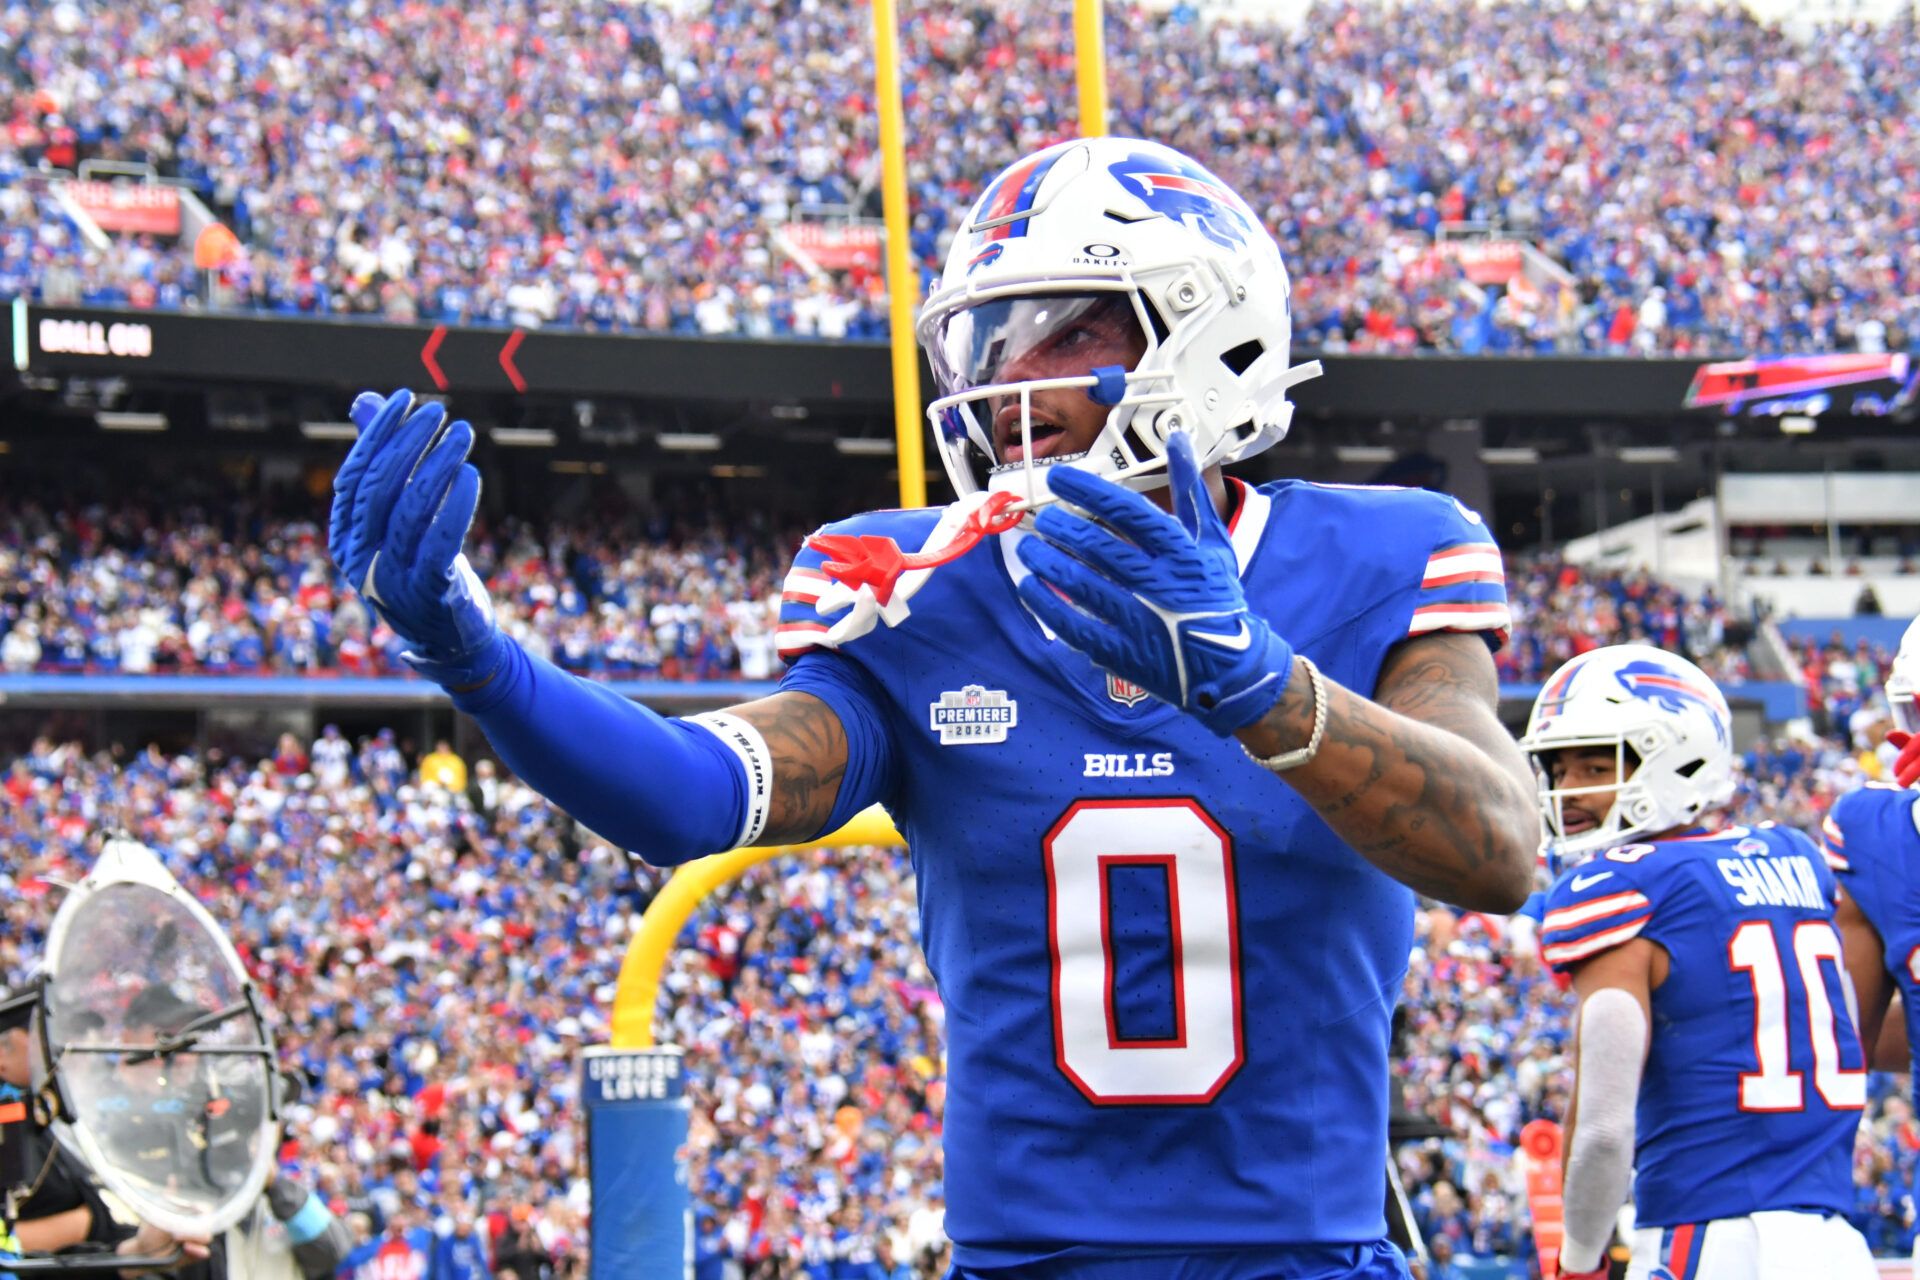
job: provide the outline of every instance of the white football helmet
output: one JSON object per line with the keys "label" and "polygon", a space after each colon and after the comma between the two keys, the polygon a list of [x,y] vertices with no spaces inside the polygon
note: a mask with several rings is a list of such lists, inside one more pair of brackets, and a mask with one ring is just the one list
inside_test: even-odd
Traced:
{"label": "white football helmet", "polygon": [[[1686,826],[1730,802],[1734,789],[1731,715],[1727,702],[1712,680],[1694,664],[1650,645],[1628,644],[1595,649],[1564,664],[1547,680],[1534,704],[1522,746],[1532,760],[1538,781],[1547,852],[1564,867],[1631,839]],[[1549,754],[1566,748],[1613,749],[1619,783],[1613,806],[1597,827],[1567,835],[1562,808],[1567,798],[1616,790],[1614,786],[1555,787],[1549,769]]]}
{"label": "white football helmet", "polygon": [[1906,630],[1885,681],[1885,691],[1895,728],[1910,734],[1920,734],[1920,619],[1916,619]]}
{"label": "white football helmet", "polygon": [[[1068,463],[1143,490],[1164,486],[1164,442],[1175,429],[1189,431],[1201,467],[1238,460],[1280,441],[1291,423],[1288,387],[1320,372],[1317,362],[1289,368],[1290,282],[1279,248],[1250,207],[1204,167],[1169,147],[1135,139],[1106,137],[1062,143],[1022,159],[989,183],[953,238],[942,275],[916,326],[940,392],[928,411],[946,470],[959,495],[1010,489],[1032,506],[1052,500],[1044,475],[1051,464]],[[999,382],[999,371],[1095,311],[1137,327],[1147,346],[1132,368],[1104,365],[1079,376]],[[1110,409],[1103,432],[1089,451],[1062,457],[1033,458],[1030,395],[1037,390],[1076,386]],[[1023,458],[1002,466],[993,436],[991,400],[1018,397]]]}

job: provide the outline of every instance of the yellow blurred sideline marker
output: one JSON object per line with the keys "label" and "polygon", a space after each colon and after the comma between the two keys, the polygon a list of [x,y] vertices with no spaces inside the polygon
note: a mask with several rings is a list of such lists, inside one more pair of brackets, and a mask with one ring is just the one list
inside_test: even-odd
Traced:
{"label": "yellow blurred sideline marker", "polygon": [[875,806],[861,812],[839,830],[804,844],[750,847],[705,857],[680,866],[643,914],[642,921],[623,959],[612,1014],[611,1045],[616,1048],[642,1049],[654,1047],[654,1016],[661,980],[670,951],[687,920],[708,895],[758,863],[786,854],[818,848],[863,845],[900,845],[905,842],[881,807]]}

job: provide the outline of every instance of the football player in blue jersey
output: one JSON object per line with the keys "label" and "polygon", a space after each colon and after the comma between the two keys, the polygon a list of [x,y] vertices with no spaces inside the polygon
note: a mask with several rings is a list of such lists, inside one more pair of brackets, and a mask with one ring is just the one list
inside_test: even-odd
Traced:
{"label": "football player in blue jersey", "polygon": [[[1874,1052],[1876,1069],[1910,1070],[1910,1046],[1920,1045],[1920,853],[1920,794],[1913,789],[1920,767],[1920,623],[1917,619],[1906,631],[1885,682],[1885,694],[1895,729],[1888,737],[1901,751],[1893,783],[1871,782],[1840,798],[1823,821],[1822,847],[1841,892],[1837,918],[1858,1003],[1858,1021],[1862,1042]],[[1884,1025],[1895,993],[1902,997],[1905,1027]],[[1920,1074],[1914,1075],[1915,1096],[1920,1098]],[[1916,1239],[1913,1258],[1920,1263],[1920,1239]]]}
{"label": "football player in blue jersey", "polygon": [[721,712],[670,721],[530,657],[500,633],[460,549],[479,494],[469,428],[402,394],[355,404],[362,435],[339,472],[330,541],[337,564],[522,776],[591,827],[658,864],[754,842],[805,842],[881,802],[906,836],[918,878],[923,942],[948,1012],[946,1181],[956,1277],[1231,1280],[1405,1276],[1406,1263],[1384,1236],[1388,1029],[1411,944],[1415,891],[1475,909],[1510,912],[1529,889],[1539,830],[1524,759],[1497,719],[1493,651],[1508,624],[1500,555],[1479,517],[1448,497],[1419,491],[1227,480],[1220,467],[1275,443],[1290,424],[1289,281],[1276,244],[1247,205],[1195,161],[1158,144],[1114,138],[1063,143],[1020,161],[993,181],[965,217],[918,329],[939,382],[934,433],[960,500],[947,509],[858,515],[810,539],[789,576],[779,636],[790,666],[777,694]]}
{"label": "football player in blue jersey", "polygon": [[1840,940],[1833,923],[1833,881],[1809,838],[1777,825],[1715,829],[1714,820],[1733,795],[1731,717],[1721,691],[1692,663],[1648,646],[1622,645],[1590,651],[1560,668],[1541,688],[1522,745],[1535,762],[1550,854],[1560,867],[1541,927],[1542,957],[1577,990],[1575,1095],[1566,1120],[1562,1280],[1605,1276],[1605,1253],[1632,1177],[1636,1219],[1629,1280],[1870,1280],[1877,1272],[1865,1241],[1843,1216],[1852,1203],[1851,1153],[1865,1100],[1865,1068],[1850,1012]]}

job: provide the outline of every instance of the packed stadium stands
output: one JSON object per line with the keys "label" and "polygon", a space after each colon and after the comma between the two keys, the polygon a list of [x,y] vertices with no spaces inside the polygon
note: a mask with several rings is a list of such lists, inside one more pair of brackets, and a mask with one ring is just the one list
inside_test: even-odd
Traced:
{"label": "packed stadium stands", "polygon": [[[279,514],[241,532],[230,517],[190,505],[169,510],[83,502],[67,507],[32,502],[0,507],[0,671],[117,674],[406,674],[397,640],[352,594],[338,595],[315,511]],[[631,515],[612,522],[506,522],[480,531],[469,549],[510,631],[533,651],[579,673],[610,679],[768,679],[777,675],[773,641],[779,583],[803,530],[775,532],[713,518],[701,526]],[[1741,647],[1726,640],[1737,614],[1709,591],[1692,598],[1646,574],[1589,570],[1552,557],[1520,556],[1508,560],[1515,636],[1498,660],[1503,681],[1528,685],[1577,652],[1608,643],[1642,640],[1688,655],[1724,682],[1739,683],[1752,673]]]}
{"label": "packed stadium stands", "polygon": [[[589,4],[539,11],[497,0],[457,7],[382,0],[354,11],[290,0],[226,8],[207,1],[0,5],[0,58],[11,73],[0,153],[0,295],[139,306],[235,305],[282,313],[725,334],[874,338],[885,333],[883,286],[869,260],[811,271],[781,247],[789,223],[873,212],[877,165],[865,4]],[[1920,123],[1911,94],[1920,52],[1911,10],[1886,27],[1830,29],[1801,44],[1734,7],[1679,2],[1538,7],[1450,0],[1417,6],[1317,3],[1295,31],[1261,20],[1201,21],[1192,5],[1114,7],[1106,34],[1117,131],[1153,136],[1206,158],[1253,200],[1286,249],[1296,282],[1295,341],[1329,350],[1678,354],[1903,350],[1920,323],[1920,200],[1903,143]],[[1071,40],[1065,8],[1000,0],[959,11],[909,6],[905,22],[913,256],[935,269],[954,214],[1007,158],[1073,133]],[[237,232],[244,250],[209,275],[194,269],[192,243],[133,232],[92,248],[45,176],[91,160],[138,161],[181,181]],[[1497,249],[1476,259],[1440,236],[1490,234]]]}
{"label": "packed stadium stands", "polygon": [[[264,519],[255,530],[236,530],[234,515],[188,505],[167,509],[91,502],[68,509],[30,502],[0,509],[0,664],[8,673],[201,674],[406,674],[398,640],[350,593],[338,594],[316,514]],[[512,520],[478,538],[469,550],[480,572],[488,576],[504,625],[533,651],[575,671],[613,678],[771,678],[778,583],[800,535],[656,520],[651,523],[550,523],[538,529]]]}
{"label": "packed stadium stands", "polygon": [[[354,743],[332,732],[256,760],[145,751],[113,757],[44,738],[14,763],[0,790],[0,844],[15,853],[0,873],[0,981],[20,978],[44,933],[57,880],[76,875],[101,827],[120,823],[154,847],[228,928],[277,1011],[283,1057],[310,1085],[281,1155],[368,1234],[403,1213],[484,1214],[497,1252],[526,1244],[578,1275],[588,1203],[578,1132],[576,1050],[606,1037],[614,981],[634,923],[665,875],[628,862],[488,763],[404,758],[387,732]],[[766,863],[708,900],[690,923],[663,982],[659,1037],[687,1048],[696,1107],[689,1151],[702,1279],[728,1274],[864,1280],[879,1253],[932,1266],[939,1255],[943,1008],[920,956],[911,869],[900,850],[841,848]],[[1513,1259],[1492,1273],[1524,1277],[1532,1244],[1513,1150],[1521,1124],[1565,1109],[1570,998],[1545,975],[1523,924],[1429,905],[1419,913],[1398,1069],[1408,1107],[1445,1125],[1447,1136],[1403,1147],[1399,1161],[1423,1229],[1464,1259]],[[1834,798],[1883,766],[1876,751],[1801,739],[1766,743],[1748,756],[1735,817],[1815,824]],[[1910,1235],[1917,1130],[1895,1079],[1876,1076],[1874,1107],[1860,1142],[1858,1223],[1884,1252],[1903,1250]]]}
{"label": "packed stadium stands", "polygon": [[[850,0],[321,3],[317,0],[0,0],[0,300],[478,325],[870,342],[887,336],[885,284],[866,255],[808,257],[801,228],[872,230],[879,170],[865,4]],[[1298,29],[1158,2],[1107,6],[1114,129],[1163,139],[1203,157],[1254,200],[1292,265],[1294,344],[1329,352],[1639,356],[1913,350],[1920,341],[1920,35],[1912,10],[1886,27],[1829,28],[1806,42],[1720,3],[1315,0]],[[499,1274],[585,1276],[590,1212],[578,1050],[605,1039],[621,956],[667,873],[632,863],[457,738],[464,755],[375,707],[328,726],[234,754],[219,734],[158,747],[110,718],[58,721],[0,769],[0,985],[27,974],[58,895],[113,826],[147,841],[229,930],[272,1003],[284,1058],[309,1084],[280,1153],[366,1239],[402,1223],[481,1216]],[[694,1110],[687,1159],[698,1280],[927,1280],[942,1273],[943,1006],[922,958],[911,864],[896,848],[820,850],[760,865],[702,903],[670,958],[656,1018],[660,1041],[685,1047]],[[411,676],[397,641],[335,577],[324,545],[328,463],[290,436],[316,386],[285,387],[238,446],[176,414],[180,457],[130,483],[60,480],[57,446],[12,443],[0,506],[0,675],[235,676]],[[1841,794],[1889,774],[1880,690],[1902,618],[1786,620],[1798,581],[1835,568],[1819,599],[1852,601],[1865,577],[1911,578],[1920,532],[1901,520],[1838,534],[1736,519],[1688,585],[1555,552],[1506,555],[1514,631],[1496,663],[1509,700],[1591,647],[1640,640],[1686,655],[1726,686],[1793,683],[1809,714],[1743,742],[1735,819],[1815,827]],[[687,475],[654,459],[652,405],[642,444],[572,434],[554,452],[609,458],[627,500],[548,507],[491,494],[467,549],[518,643],[593,679],[767,681],[783,570],[808,525],[672,493]],[[1394,1061],[1405,1105],[1446,1131],[1396,1152],[1420,1229],[1474,1280],[1538,1275],[1515,1144],[1522,1124],[1566,1111],[1572,998],[1540,967],[1529,922],[1421,904]],[[1066,6],[991,0],[960,8],[913,1],[904,12],[912,250],[926,283],[968,198],[1007,159],[1074,132]],[[193,237],[133,231],[90,237],[59,179],[92,160],[144,165],[234,229],[241,250],[196,266]],[[1904,1255],[1915,1238],[1920,1136],[1903,1078],[1875,1074],[1855,1157],[1856,1223],[1881,1255]],[[85,370],[76,386],[47,375],[9,401],[47,437],[128,395]],[[1888,462],[1839,457],[1772,479],[1810,491],[1819,465],[1858,467],[1897,490]],[[285,490],[232,462],[254,445],[301,478]],[[1736,449],[1755,423],[1734,414],[1700,429]],[[794,426],[744,417],[729,446]],[[1825,479],[1826,518],[1859,515]]]}

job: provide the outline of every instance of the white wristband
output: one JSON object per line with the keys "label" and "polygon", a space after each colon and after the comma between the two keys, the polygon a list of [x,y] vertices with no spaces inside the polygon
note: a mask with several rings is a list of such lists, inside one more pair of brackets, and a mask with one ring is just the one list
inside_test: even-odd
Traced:
{"label": "white wristband", "polygon": [[730,749],[745,767],[747,784],[746,814],[734,848],[754,845],[765,831],[770,813],[774,771],[770,749],[759,730],[744,719],[726,712],[706,712],[683,718],[685,723],[698,725],[711,733]]}

